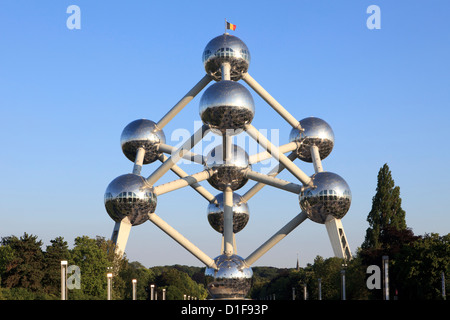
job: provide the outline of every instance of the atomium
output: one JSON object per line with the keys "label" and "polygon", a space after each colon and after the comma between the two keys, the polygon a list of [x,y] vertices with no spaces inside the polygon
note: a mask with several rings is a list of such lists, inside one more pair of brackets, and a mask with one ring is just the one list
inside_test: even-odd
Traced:
{"label": "atomium", "polygon": [[[107,187],[104,197],[105,210],[115,223],[112,237],[118,253],[123,254],[131,227],[149,220],[187,250],[205,265],[205,284],[212,299],[245,299],[251,287],[253,272],[250,266],[302,223],[309,220],[325,225],[335,256],[347,260],[352,258],[351,253],[341,220],[349,210],[352,198],[350,188],[344,179],[337,174],[323,170],[322,161],[328,157],[334,148],[334,134],[329,124],[322,119],[311,117],[298,121],[257,82],[248,73],[250,53],[244,42],[237,37],[225,33],[209,41],[203,52],[203,62],[206,75],[157,122],[144,119],[132,121],[123,130],[120,141],[123,153],[127,159],[133,162],[133,170],[114,179]],[[180,212],[194,206],[194,200],[186,202],[175,198],[167,199],[166,195],[184,187],[190,187],[207,201],[207,219],[211,227],[222,235],[219,255],[213,259],[157,215],[156,208],[157,201],[169,201],[184,207]],[[249,201],[265,186],[295,193],[291,208],[287,202],[283,204],[283,211],[293,210],[296,215],[245,258],[237,255],[235,233],[244,234],[249,220]],[[163,128],[205,88],[198,105],[198,115],[204,125],[178,148],[167,145]],[[250,91],[237,81],[243,81],[292,127],[288,143],[282,145],[273,143],[253,126],[262,112],[255,113],[255,102]],[[245,133],[266,151],[250,156],[245,147],[233,142],[233,137]],[[272,216],[275,223],[279,222],[280,203],[271,197],[274,193],[270,192],[267,197],[259,199],[268,203],[263,209]],[[203,147],[201,153],[189,151],[207,136],[209,130],[213,132],[213,137],[221,140],[221,144],[215,145],[207,152]],[[270,157],[276,160],[276,165],[266,173],[257,172],[257,163]],[[315,174],[307,175],[293,162],[297,159],[314,164]],[[196,173],[187,173],[177,163],[182,159],[190,160],[192,167],[199,166]],[[142,176],[143,163],[155,166],[153,172],[146,178]],[[159,181],[169,171],[173,171],[179,178],[168,182]],[[291,181],[275,177],[285,169],[292,174]],[[214,196],[203,184],[221,192]],[[254,183],[248,190],[244,188],[251,179]],[[170,217],[176,219],[176,212]]]}

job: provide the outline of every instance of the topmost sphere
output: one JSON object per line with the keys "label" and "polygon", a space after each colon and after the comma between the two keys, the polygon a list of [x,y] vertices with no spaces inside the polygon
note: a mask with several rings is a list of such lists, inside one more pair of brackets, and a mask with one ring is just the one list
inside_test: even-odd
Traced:
{"label": "topmost sphere", "polygon": [[214,81],[220,81],[222,78],[221,66],[224,61],[230,63],[231,68],[230,72],[231,80],[236,81],[241,79],[243,74],[248,71],[250,60],[250,53],[247,47],[243,41],[237,37],[226,33],[216,37],[209,42],[206,46],[203,53],[203,61],[206,72],[213,77]]}

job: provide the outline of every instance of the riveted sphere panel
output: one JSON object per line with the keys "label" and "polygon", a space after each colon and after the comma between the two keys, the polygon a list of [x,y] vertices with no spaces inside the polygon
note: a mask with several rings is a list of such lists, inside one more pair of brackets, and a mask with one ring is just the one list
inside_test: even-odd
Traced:
{"label": "riveted sphere panel", "polygon": [[244,130],[244,126],[251,123],[254,117],[255,111],[254,100],[249,90],[239,83],[228,80],[224,80],[213,84],[206,89],[201,98],[199,106],[199,115],[204,124],[209,125],[212,131],[217,134],[223,134],[234,135],[240,133]]}
{"label": "riveted sphere panel", "polygon": [[248,154],[240,147],[236,145],[232,145],[232,150],[230,154],[230,159],[224,160],[223,157],[223,145],[221,144],[211,150],[206,157],[205,165],[205,169],[212,169],[216,171],[207,181],[215,188],[223,192],[228,185],[232,190],[236,190],[242,187],[247,183],[248,179],[245,177],[244,170],[251,167],[248,161]]}
{"label": "riveted sphere panel", "polygon": [[121,136],[121,144],[122,150],[125,156],[134,163],[137,151],[141,147],[145,149],[145,154],[143,164],[148,164],[153,162],[158,159],[158,158],[161,153],[157,151],[158,143],[165,143],[165,136],[163,131],[157,128],[156,123],[150,120],[144,119],[138,119],[128,124],[124,129]]}
{"label": "riveted sphere panel", "polygon": [[123,218],[128,217],[132,226],[141,224],[148,220],[148,214],[155,212],[157,202],[157,198],[153,191],[153,188],[147,185],[144,178],[141,176],[133,174],[124,174],[114,179],[108,186],[105,192],[104,199],[105,208],[110,217],[117,222],[121,221]]}
{"label": "riveted sphere panel", "polygon": [[334,135],[333,131],[327,122],[319,118],[313,117],[309,117],[300,121],[300,125],[305,130],[302,132],[294,127],[291,131],[289,138],[290,142],[296,141],[299,142],[299,147],[297,150],[297,154],[300,159],[306,162],[312,162],[311,147],[314,145],[318,147],[320,156],[323,161],[331,152],[334,146]]}
{"label": "riveted sphere panel", "polygon": [[214,259],[215,263],[219,270],[212,268],[206,268],[205,273],[205,277],[206,287],[213,299],[244,299],[251,288],[253,272],[250,267],[245,267],[244,261],[240,256],[234,255],[229,256],[225,255],[220,255]]}
{"label": "riveted sphere panel", "polygon": [[231,80],[236,81],[241,79],[243,74],[247,72],[248,70],[251,58],[249,50],[243,41],[239,38],[235,36],[227,34],[223,34],[212,39],[206,46],[203,52],[203,62],[205,70],[216,81],[222,80],[222,73],[221,66],[225,61],[231,65],[230,75]]}
{"label": "riveted sphere panel", "polygon": [[320,172],[313,175],[311,178],[315,188],[306,189],[299,196],[299,201],[301,209],[307,214],[308,218],[315,222],[323,224],[330,215],[338,219],[342,219],[348,211],[350,207],[352,198],[350,188],[344,179],[335,173],[329,172]]}
{"label": "riveted sphere panel", "polygon": [[[249,220],[249,208],[247,203],[241,203],[241,197],[238,193],[233,193],[233,204],[232,208],[233,216],[233,233],[237,233],[243,229],[247,224]],[[207,217],[209,222],[213,229],[220,233],[223,233],[224,217],[224,196],[222,192],[215,197],[217,204],[213,203],[209,203],[207,210]]]}

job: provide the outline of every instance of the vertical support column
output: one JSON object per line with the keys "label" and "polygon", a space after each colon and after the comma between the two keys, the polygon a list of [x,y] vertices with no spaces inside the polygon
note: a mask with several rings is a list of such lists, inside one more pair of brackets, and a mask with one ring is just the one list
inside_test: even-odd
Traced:
{"label": "vertical support column", "polygon": [[133,169],[132,173],[138,175],[140,175],[143,164],[143,162],[145,154],[145,149],[141,147],[137,149],[137,151]]}
{"label": "vertical support column", "polygon": [[344,230],[341,220],[335,218],[329,215],[325,223],[327,231],[333,250],[335,256],[343,259],[350,260],[352,259],[351,251],[350,250]]}
{"label": "vertical support column", "polygon": [[221,66],[222,78],[222,80],[231,80],[231,76],[230,71],[231,73],[231,67],[230,63],[226,62],[223,62]]}
{"label": "vertical support column", "polygon": [[224,240],[224,252],[222,252],[228,256],[230,256],[234,253],[233,236],[233,192],[230,187],[226,187],[224,191],[224,228],[223,232]]}
{"label": "vertical support column", "polygon": [[323,172],[323,169],[320,156],[318,147],[314,145],[310,147],[311,151],[311,154],[315,171],[316,173],[321,172]]}
{"label": "vertical support column", "polygon": [[61,261],[61,300],[67,300],[67,267],[68,262],[66,261]]}
{"label": "vertical support column", "polygon": [[124,219],[119,222],[116,222],[113,231],[111,238],[112,242],[115,244],[115,248],[116,254],[122,256],[125,251],[125,248],[128,240],[132,225],[127,217],[124,218]]}

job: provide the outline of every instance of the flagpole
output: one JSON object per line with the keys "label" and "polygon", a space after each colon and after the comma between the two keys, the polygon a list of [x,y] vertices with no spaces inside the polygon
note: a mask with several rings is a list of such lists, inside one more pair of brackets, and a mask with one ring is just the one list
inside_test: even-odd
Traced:
{"label": "flagpole", "polygon": [[223,34],[227,34],[227,21],[225,17],[225,33]]}

